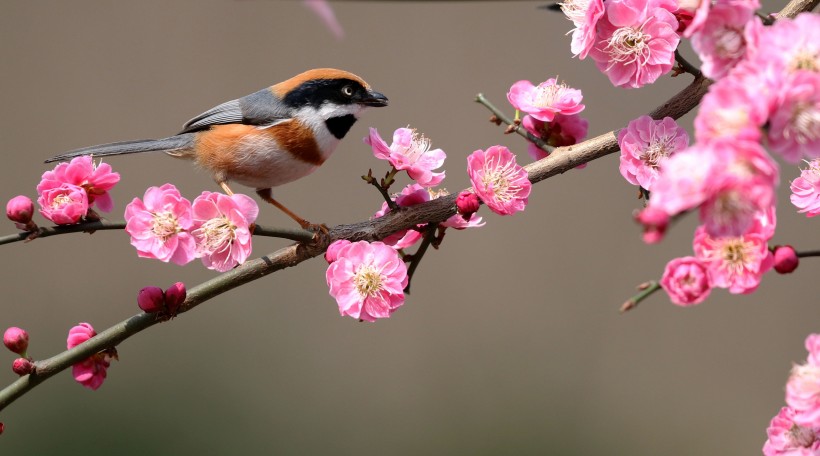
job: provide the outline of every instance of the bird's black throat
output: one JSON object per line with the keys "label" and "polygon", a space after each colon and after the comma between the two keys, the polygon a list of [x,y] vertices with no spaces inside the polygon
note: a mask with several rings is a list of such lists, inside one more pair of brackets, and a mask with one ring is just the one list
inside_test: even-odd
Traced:
{"label": "bird's black throat", "polygon": [[325,122],[328,129],[337,139],[343,139],[349,130],[356,121],[357,120],[355,116],[351,114],[348,114],[343,116],[329,118]]}

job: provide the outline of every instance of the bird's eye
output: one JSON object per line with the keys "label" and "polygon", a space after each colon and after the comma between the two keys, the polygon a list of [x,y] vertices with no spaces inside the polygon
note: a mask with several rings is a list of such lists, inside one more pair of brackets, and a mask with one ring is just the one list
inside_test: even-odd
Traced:
{"label": "bird's eye", "polygon": [[352,86],[348,85],[345,85],[341,90],[342,94],[347,97],[351,97],[354,93],[354,90]]}

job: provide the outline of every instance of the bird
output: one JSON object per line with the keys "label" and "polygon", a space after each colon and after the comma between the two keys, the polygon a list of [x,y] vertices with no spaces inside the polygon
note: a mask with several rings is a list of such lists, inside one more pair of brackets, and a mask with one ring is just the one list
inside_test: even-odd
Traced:
{"label": "bird", "polygon": [[279,83],[237,99],[220,104],[187,121],[176,135],[160,139],[150,139],[116,142],[75,149],[48,159],[44,163],[68,160],[75,157],[89,155],[96,157],[153,152],[163,152],[174,157],[190,160],[211,174],[215,182],[229,195],[234,195],[227,183],[234,182],[255,189],[260,198],[281,210],[305,229],[322,228],[305,220],[273,198],[272,188],[297,180],[312,173],[328,159],[366,108],[388,106],[388,97],[370,88],[362,78],[344,70],[320,68],[306,71]]}

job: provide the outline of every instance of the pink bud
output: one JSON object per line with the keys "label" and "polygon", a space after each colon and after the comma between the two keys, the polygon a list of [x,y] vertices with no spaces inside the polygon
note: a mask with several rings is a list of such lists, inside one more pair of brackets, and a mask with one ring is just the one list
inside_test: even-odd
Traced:
{"label": "pink bud", "polygon": [[22,355],[25,353],[28,347],[29,339],[28,333],[23,329],[16,327],[9,327],[4,334],[3,341],[5,346],[10,350],[15,353]]}
{"label": "pink bud", "polygon": [[643,241],[648,244],[652,244],[660,242],[665,235],[669,222],[669,216],[665,211],[649,206],[634,215],[636,221],[642,225],[644,230],[643,235]]}
{"label": "pink bud", "polygon": [[20,195],[13,198],[7,203],[6,212],[7,216],[11,221],[22,224],[26,224],[31,221],[34,210],[34,206],[31,199],[23,195]]}
{"label": "pink bud", "polygon": [[5,427],[4,423],[0,422],[0,433],[1,435],[4,431],[4,427]]}
{"label": "pink bud", "polygon": [[457,196],[456,203],[458,213],[467,221],[473,213],[477,212],[480,206],[480,201],[478,197],[475,193],[464,190]]}
{"label": "pink bud", "polygon": [[179,307],[185,301],[187,294],[185,284],[181,282],[177,282],[169,287],[165,292],[165,304],[170,315],[176,315]]}
{"label": "pink bud", "polygon": [[351,241],[342,239],[333,242],[328,248],[324,256],[329,265],[337,260],[339,251],[344,247],[352,243]]}
{"label": "pink bud", "polygon": [[13,361],[12,369],[15,373],[21,376],[29,374],[34,371],[34,366],[32,362],[28,359],[24,358],[18,358]]}
{"label": "pink bud", "polygon": [[163,290],[158,287],[151,286],[143,288],[139,291],[137,300],[140,308],[147,313],[152,313],[162,311],[164,308],[164,304],[165,300]]}
{"label": "pink bud", "polygon": [[776,246],[774,250],[774,269],[781,274],[785,274],[793,272],[799,266],[799,259],[796,252],[793,247],[786,245],[784,246]]}

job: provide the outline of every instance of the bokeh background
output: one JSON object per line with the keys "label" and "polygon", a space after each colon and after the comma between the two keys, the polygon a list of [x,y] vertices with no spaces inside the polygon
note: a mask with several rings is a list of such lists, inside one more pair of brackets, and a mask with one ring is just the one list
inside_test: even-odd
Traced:
{"label": "bokeh background", "polygon": [[[153,327],[122,344],[105,385],[95,393],[80,386],[64,371],[3,411],[2,454],[66,455],[372,454],[759,455],[768,422],[783,404],[783,389],[791,365],[804,359],[803,338],[820,327],[817,308],[818,261],[806,260],[792,276],[769,274],[753,296],[733,296],[721,290],[697,308],[676,308],[661,292],[626,316],[617,311],[639,282],[659,277],[668,259],[691,254],[692,219],[679,223],[660,246],[644,246],[630,213],[641,204],[618,172],[617,155],[535,185],[527,211],[514,217],[499,217],[485,210],[486,228],[448,234],[441,249],[425,256],[406,304],[388,320],[371,325],[340,317],[324,282],[325,261],[315,259],[230,292],[170,322]],[[334,224],[365,220],[381,206],[380,196],[358,178],[370,168],[381,174],[387,170],[360,141],[371,125],[388,138],[395,128],[411,125],[448,153],[446,187],[455,192],[468,186],[465,156],[477,149],[504,143],[528,161],[524,141],[487,122],[489,113],[472,99],[480,91],[509,112],[505,91],[519,78],[539,82],[556,75],[584,92],[591,136],[609,131],[650,110],[688,83],[689,77],[668,78],[640,91],[615,89],[590,61],[571,59],[565,18],[536,8],[542,2],[333,2],[347,36],[338,41],[300,1],[214,0],[115,2],[53,0],[4,3],[0,23],[0,131],[3,147],[0,200],[23,193],[33,197],[46,158],[71,148],[119,140],[168,136],[198,112],[315,67],[340,67],[358,74],[390,97],[390,108],[368,111],[322,170],[275,192],[279,199],[310,220]],[[145,285],[197,284],[216,275],[195,262],[183,268],[137,257],[124,232],[99,232],[93,235],[70,235],[2,246],[0,326],[24,326],[31,334],[30,354],[41,359],[64,349],[67,329],[84,320],[101,330],[136,313],[136,292]],[[117,206],[109,219],[120,220],[126,203],[149,187],[172,181],[190,199],[217,186],[187,163],[151,154],[109,159],[123,179],[113,193]],[[796,167],[783,165],[776,243],[791,243],[802,249],[818,248],[817,221],[804,219],[788,202],[788,182],[799,174]],[[294,223],[272,208],[262,207],[260,224],[292,227]],[[282,239],[257,238],[254,245],[256,257],[287,245]],[[9,368],[1,369],[0,382],[7,384],[16,378]],[[681,121],[691,129],[692,114]]]}

